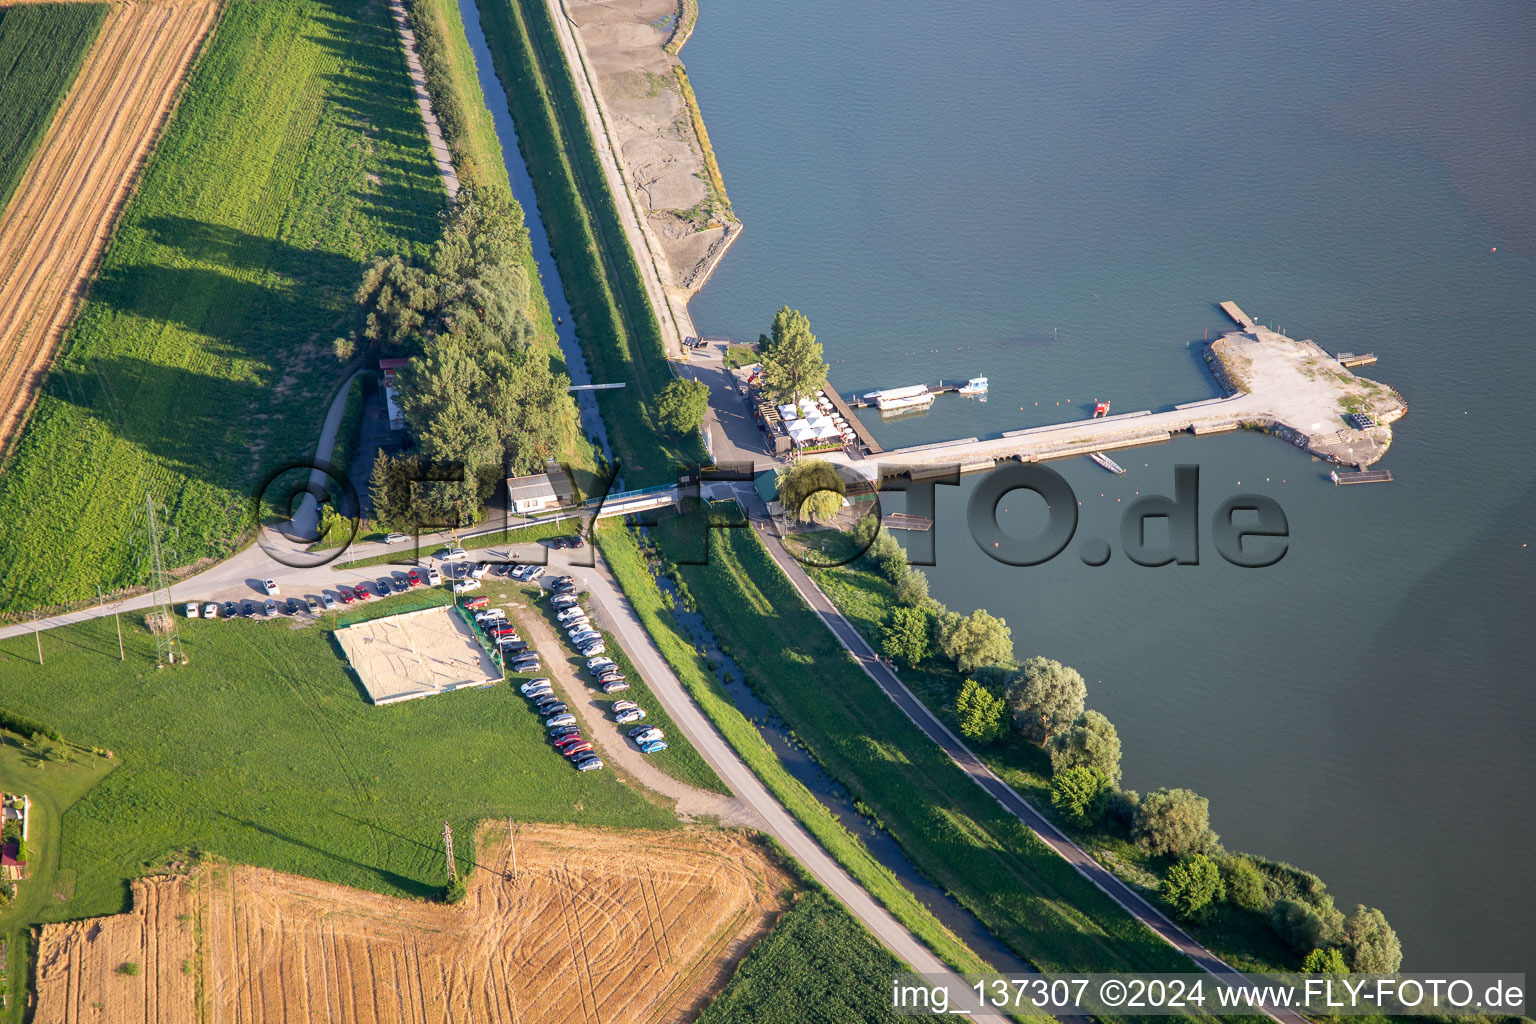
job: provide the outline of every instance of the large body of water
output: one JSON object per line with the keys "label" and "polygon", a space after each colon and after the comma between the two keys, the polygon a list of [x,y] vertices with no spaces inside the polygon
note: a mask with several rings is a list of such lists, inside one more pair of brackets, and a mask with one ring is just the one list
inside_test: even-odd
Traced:
{"label": "large body of water", "polygon": [[1118,537],[1117,517],[1137,492],[1171,493],[1175,463],[1201,465],[1203,516],[1238,490],[1270,493],[1290,516],[1292,549],[1277,567],[1245,571],[1223,563],[1206,540],[1200,566],[1140,569],[1119,556],[1092,570],[1070,552],[1043,568],[1008,568],[979,552],[961,525],[974,478],[942,491],[933,592],[953,608],[986,607],[1010,620],[1021,656],[1042,652],[1081,669],[1092,703],[1120,725],[1128,787],[1188,786],[1211,798],[1214,824],[1228,846],[1290,861],[1323,875],[1343,907],[1379,905],[1402,934],[1408,969],[1525,970],[1536,944],[1536,787],[1532,783],[1536,663],[1536,467],[1529,457],[1536,312],[1536,12],[1527,3],[1415,0],[1392,7],[1325,4],[1023,4],[1007,0],[897,0],[879,5],[764,0],[706,3],[685,55],[744,234],[692,307],[703,336],[755,338],[784,302],[807,312],[844,392],[987,373],[993,386],[987,403],[943,396],[929,414],[873,427],[888,446],[945,439],[1086,415],[1085,402],[1109,397],[1118,411],[1165,407],[1218,393],[1197,354],[1204,331],[1228,328],[1213,303],[1230,297],[1261,320],[1334,350],[1378,351],[1382,362],[1365,372],[1400,389],[1410,406],[1385,463],[1396,484],[1338,489],[1305,453],[1259,435],[1229,435],[1125,452],[1119,479],[1082,460],[1057,464],[1084,502],[1079,536]]}

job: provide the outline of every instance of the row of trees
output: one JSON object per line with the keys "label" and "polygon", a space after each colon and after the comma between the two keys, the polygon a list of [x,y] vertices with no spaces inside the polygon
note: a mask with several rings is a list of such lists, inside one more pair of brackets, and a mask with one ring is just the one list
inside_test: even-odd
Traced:
{"label": "row of trees", "polygon": [[[370,267],[356,295],[365,317],[361,337],[376,352],[409,357],[410,362],[398,375],[401,410],[418,448],[400,459],[379,453],[370,482],[376,520],[392,528],[472,522],[480,517],[483,502],[500,477],[537,471],[558,453],[563,431],[576,420],[567,375],[553,373],[548,355],[533,347],[533,295],[522,257],[529,243],[520,208],[502,189],[465,187],[446,216],[442,234],[424,259],[389,256]],[[337,354],[344,354],[353,340],[339,340]]]}
{"label": "row of trees", "polygon": [[1012,736],[1043,749],[1050,761],[1052,807],[1074,827],[1121,829],[1147,857],[1169,861],[1160,882],[1159,894],[1177,916],[1200,921],[1223,903],[1261,916],[1311,970],[1392,973],[1402,962],[1399,941],[1381,911],[1361,906],[1347,916],[1338,911],[1320,878],[1290,866],[1224,850],[1209,823],[1209,800],[1186,788],[1160,788],[1144,796],[1121,788],[1121,741],[1111,720],[1086,705],[1087,685],[1077,670],[1042,656],[1016,662],[1011,632],[1005,621],[981,609],[963,617],[929,596],[926,575],[909,565],[902,547],[869,516],[860,523],[866,563],[891,584],[897,601],[881,631],[884,655],[911,667],[940,656],[962,677],[954,707],[962,735],[979,743],[995,743]]}

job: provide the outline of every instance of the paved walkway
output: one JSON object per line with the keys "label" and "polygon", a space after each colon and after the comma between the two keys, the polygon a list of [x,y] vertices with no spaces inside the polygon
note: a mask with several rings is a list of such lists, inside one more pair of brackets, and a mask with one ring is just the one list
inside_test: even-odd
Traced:
{"label": "paved walkway", "polygon": [[461,186],[453,166],[451,153],[445,141],[432,104],[413,31],[408,27],[407,16],[401,0],[391,0],[390,5],[402,42],[409,73],[428,137],[430,148],[450,199],[456,198]]}
{"label": "paved walkway", "polygon": [[[784,546],[776,526],[754,489],[738,486],[738,496],[766,547],[810,607],[816,612],[846,650],[892,701],[975,782],[1097,887],[1145,926],[1210,974],[1234,976],[1239,973],[1173,923],[1165,915],[1066,836],[998,776],[902,683],[896,673],[878,658],[874,650]],[[1286,1024],[1308,1024],[1306,1018],[1295,1012],[1278,1010],[1267,1015]]]}

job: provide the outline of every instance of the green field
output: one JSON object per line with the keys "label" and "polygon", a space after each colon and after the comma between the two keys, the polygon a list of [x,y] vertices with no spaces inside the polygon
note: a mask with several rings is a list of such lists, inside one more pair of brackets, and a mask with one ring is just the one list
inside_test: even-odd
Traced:
{"label": "green field", "polygon": [[574,90],[571,76],[544,5],[523,0],[480,0],[479,9],[498,77],[504,86],[522,152],[535,185],[539,206],[594,382],[627,382],[625,389],[600,392],[597,398],[626,488],[675,481],[677,464],[695,464],[706,457],[696,435],[676,439],[654,421],[654,396],[672,377],[657,322]]}
{"label": "green field", "polygon": [[754,946],[723,991],[708,1005],[698,1020],[699,1024],[845,1024],[850,1021],[893,1022],[911,1019],[897,1015],[889,1006],[891,979],[908,968],[882,946],[840,905],[818,887],[799,894],[769,934]]}
{"label": "green field", "polygon": [[[678,567],[722,649],[738,661],[755,691],[771,704],[820,764],[872,810],[922,872],[953,894],[1017,952],[1044,970],[1184,970],[1189,962],[1129,916],[969,780],[878,688],[851,660],[817,616],[804,603],[751,529],[710,530],[709,564]],[[681,531],[701,518],[664,518],[656,531],[665,552],[699,544]]]}
{"label": "green field", "polygon": [[328,399],[341,377],[330,339],[349,330],[357,313],[351,298],[365,263],[382,252],[429,243],[446,199],[430,155],[388,8],[381,4],[308,0],[236,0],[228,6],[189,79],[185,95],[143,177],[33,416],[0,480],[0,519],[10,527],[0,557],[5,586],[0,612],[74,600],[140,581],[143,541],[134,524],[147,488],[164,504],[175,563],[229,555],[249,533],[252,495],[264,474],[292,460],[311,458]]}
{"label": "green field", "polygon": [[108,9],[106,4],[66,3],[42,3],[0,7],[0,212],[6,206],[97,35]]}
{"label": "green field", "polygon": [[[44,667],[38,667],[32,637],[0,641],[0,690],[8,704],[59,729],[69,740],[113,750],[118,767],[65,815],[62,868],[77,878],[71,900],[51,903],[38,915],[50,921],[126,910],[127,881],[182,851],[203,850],[230,859],[391,894],[419,897],[435,894],[444,880],[438,835],[443,817],[454,822],[461,860],[471,862],[473,825],[489,817],[662,828],[676,820],[608,772],[576,773],[547,746],[540,723],[507,687],[463,691],[379,708],[366,703],[324,623],[293,629],[291,621],[184,621],[180,626],[189,665],[156,671],[150,635],[125,615],[129,660],[120,662],[111,618],[43,634]],[[425,600],[416,594],[354,608],[346,619],[393,613]]]}
{"label": "green field", "polygon": [[632,608],[690,695],[739,756],[769,790],[847,872],[936,955],[959,971],[984,972],[992,969],[950,931],[862,845],[800,781],[793,777],[754,725],[741,713],[690,641],[686,639],[673,614],[671,599],[656,586],[657,569],[646,562],[630,530],[612,519],[599,524],[597,534],[604,562],[617,580]]}

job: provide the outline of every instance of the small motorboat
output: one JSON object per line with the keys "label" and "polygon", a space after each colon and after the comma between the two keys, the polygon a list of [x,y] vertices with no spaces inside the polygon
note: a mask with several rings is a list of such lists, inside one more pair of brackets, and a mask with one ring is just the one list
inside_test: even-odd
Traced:
{"label": "small motorboat", "polygon": [[985,394],[988,390],[988,378],[984,376],[977,376],[969,379],[966,384],[960,387],[957,393],[963,395],[972,395]]}

